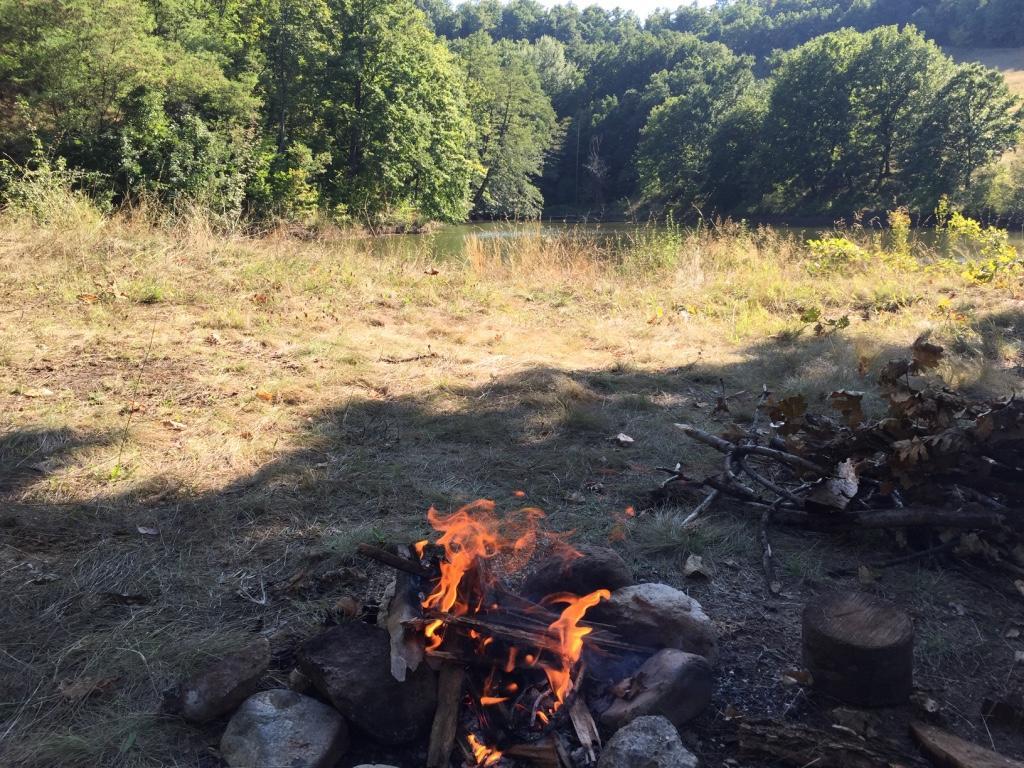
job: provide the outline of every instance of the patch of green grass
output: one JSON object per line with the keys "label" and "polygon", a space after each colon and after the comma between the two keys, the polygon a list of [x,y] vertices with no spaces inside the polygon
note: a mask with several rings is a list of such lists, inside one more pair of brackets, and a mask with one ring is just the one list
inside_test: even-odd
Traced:
{"label": "patch of green grass", "polygon": [[123,289],[125,294],[131,302],[141,304],[154,304],[166,301],[169,296],[169,289],[163,282],[151,277],[129,282]]}

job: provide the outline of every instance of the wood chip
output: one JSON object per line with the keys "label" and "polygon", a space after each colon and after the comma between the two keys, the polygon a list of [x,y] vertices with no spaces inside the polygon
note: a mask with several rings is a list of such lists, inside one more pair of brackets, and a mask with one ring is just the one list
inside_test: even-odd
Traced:
{"label": "wood chip", "polygon": [[964,740],[938,728],[920,723],[911,723],[911,733],[925,754],[940,768],[1024,768],[1024,763],[1010,759],[970,742]]}

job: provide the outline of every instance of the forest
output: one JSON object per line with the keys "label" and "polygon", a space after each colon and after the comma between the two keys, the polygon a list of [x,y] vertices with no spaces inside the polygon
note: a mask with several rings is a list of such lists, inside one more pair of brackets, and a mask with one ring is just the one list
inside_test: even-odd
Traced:
{"label": "forest", "polygon": [[641,19],[631,12],[570,5],[543,6],[534,0],[476,0],[453,7],[444,0],[1,0],[0,10],[0,193],[5,204],[33,208],[46,185],[65,185],[108,209],[145,202],[165,208],[201,210],[224,224],[326,221],[412,229],[430,221],[575,217],[752,217],[840,219],[903,207],[926,221],[944,196],[962,210],[1010,221],[1024,217],[1024,160],[1011,153],[1021,139],[1022,108],[999,72],[976,63],[954,63],[946,46],[1024,46],[1024,0],[740,0],[703,7],[686,5]]}

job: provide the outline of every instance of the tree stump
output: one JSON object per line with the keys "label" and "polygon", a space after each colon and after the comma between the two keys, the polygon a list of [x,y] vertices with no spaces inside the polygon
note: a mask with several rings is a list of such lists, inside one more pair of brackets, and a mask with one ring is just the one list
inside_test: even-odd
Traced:
{"label": "tree stump", "polygon": [[846,593],[822,598],[808,605],[803,612],[803,662],[812,675],[815,689],[848,703],[867,707],[897,705],[906,702],[912,690],[913,644],[913,623],[905,612],[886,602],[865,593]]}

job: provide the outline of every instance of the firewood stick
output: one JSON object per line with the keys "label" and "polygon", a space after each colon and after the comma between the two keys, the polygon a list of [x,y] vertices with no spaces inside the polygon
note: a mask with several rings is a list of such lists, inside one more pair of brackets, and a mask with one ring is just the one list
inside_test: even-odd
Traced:
{"label": "firewood stick", "polygon": [[[550,630],[536,631],[514,627],[469,616],[457,616],[437,612],[429,611],[424,613],[424,618],[405,622],[406,626],[424,626],[430,619],[440,619],[446,623],[470,627],[492,635],[530,644],[540,649],[559,652],[561,649],[556,637]],[[606,650],[616,650],[645,654],[653,654],[655,649],[626,642],[595,632],[585,636],[583,640],[585,644],[596,646]]]}
{"label": "firewood stick", "polygon": [[1001,527],[1004,521],[1003,516],[995,512],[962,510],[948,510],[932,507],[915,506],[902,508],[866,510],[861,512],[823,515],[808,514],[788,509],[778,509],[773,515],[774,521],[779,524],[800,526],[813,530],[823,531],[854,528],[895,528],[920,526],[965,529],[988,529]]}
{"label": "firewood stick", "polygon": [[434,574],[419,563],[366,543],[358,544],[357,552],[363,556],[398,570],[427,579],[433,578]]}
{"label": "firewood stick", "polygon": [[430,734],[427,763],[428,768],[447,768],[455,742],[465,669],[461,664],[446,661],[441,668],[438,681],[438,701]]}
{"label": "firewood stick", "polygon": [[585,702],[581,696],[576,696],[569,708],[570,718],[580,743],[586,754],[588,764],[596,763],[597,755],[596,748],[600,747],[601,743],[596,724]]}
{"label": "firewood stick", "polygon": [[676,423],[675,426],[681,430],[690,438],[707,445],[722,453],[727,453],[736,448],[735,444],[706,432],[688,424]]}
{"label": "firewood stick", "polygon": [[561,762],[554,739],[550,738],[533,743],[515,744],[503,750],[504,755],[526,761],[531,764],[545,768],[560,768]]}

